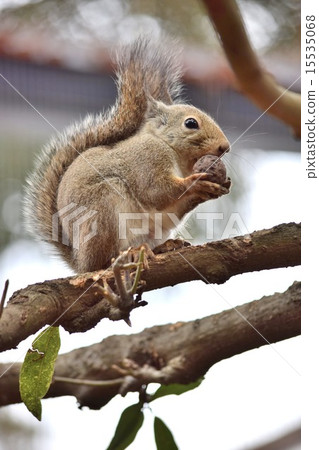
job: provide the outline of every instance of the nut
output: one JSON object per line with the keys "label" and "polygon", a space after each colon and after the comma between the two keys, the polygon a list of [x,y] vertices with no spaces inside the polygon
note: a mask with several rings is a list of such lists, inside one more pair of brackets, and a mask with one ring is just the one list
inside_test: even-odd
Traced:
{"label": "nut", "polygon": [[226,168],[224,164],[220,158],[214,155],[205,155],[196,162],[193,167],[193,173],[206,173],[210,175],[207,179],[212,182],[222,185],[226,182],[227,177],[226,176]]}

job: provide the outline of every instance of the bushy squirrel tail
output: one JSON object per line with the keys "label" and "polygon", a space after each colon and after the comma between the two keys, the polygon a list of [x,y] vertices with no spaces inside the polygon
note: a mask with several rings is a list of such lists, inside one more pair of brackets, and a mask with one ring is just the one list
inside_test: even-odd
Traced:
{"label": "bushy squirrel tail", "polygon": [[147,100],[149,96],[168,104],[178,101],[178,96],[180,92],[180,67],[176,58],[176,50],[172,49],[172,44],[165,39],[158,43],[154,43],[150,38],[139,38],[132,44],[125,47],[118,53],[116,77],[118,96],[115,104],[109,111],[94,115],[88,115],[84,120],[69,127],[62,133],[52,139],[45,147],[37,159],[33,173],[28,177],[25,192],[24,211],[27,228],[33,235],[42,239],[51,241],[67,258],[70,250],[58,241],[52,241],[52,224],[53,216],[57,211],[56,206],[56,200],[59,183],[62,177],[72,162],[86,150],[90,148],[102,145],[111,145],[128,138],[136,133],[143,123],[147,110]]}

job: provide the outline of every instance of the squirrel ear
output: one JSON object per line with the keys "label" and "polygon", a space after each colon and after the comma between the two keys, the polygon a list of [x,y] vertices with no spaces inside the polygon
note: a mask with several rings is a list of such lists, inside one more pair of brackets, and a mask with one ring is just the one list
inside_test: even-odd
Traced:
{"label": "squirrel ear", "polygon": [[163,103],[154,99],[153,97],[149,96],[147,98],[148,106],[146,115],[148,119],[149,118],[155,119],[159,121],[159,125],[163,125],[167,124],[168,119],[168,115],[167,106]]}

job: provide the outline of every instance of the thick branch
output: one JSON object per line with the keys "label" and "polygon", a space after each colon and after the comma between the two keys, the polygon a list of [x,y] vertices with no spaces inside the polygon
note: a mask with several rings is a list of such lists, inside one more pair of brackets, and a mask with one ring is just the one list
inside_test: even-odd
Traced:
{"label": "thick branch", "polygon": [[[101,407],[120,392],[138,391],[141,385],[156,382],[163,384],[178,383],[189,383],[204,375],[212,365],[224,359],[251,349],[292,337],[300,334],[300,283],[295,282],[285,293],[278,293],[218,314],[195,321],[157,326],[145,330],[139,334],[107,337],[101,343],[74,350],[57,358],[55,377],[98,380],[115,380],[113,385],[95,387],[75,384],[63,381],[54,381],[49,391],[48,397],[71,395],[76,397],[80,404],[96,409]],[[18,375],[21,365],[16,363],[12,366],[5,364],[0,365],[0,373],[6,372],[0,379],[0,406],[20,402],[18,387]],[[130,361],[129,367],[120,372],[116,367],[124,368],[126,360]]]}
{"label": "thick branch", "polygon": [[276,83],[272,76],[264,70],[262,68],[255,53],[252,48],[245,29],[242,18],[235,0],[204,0],[217,32],[220,36],[227,58],[236,76],[242,91],[246,95],[260,108],[291,126],[296,137],[300,138],[301,132],[301,99],[300,95],[285,89]]}
{"label": "thick branch", "polygon": [[[256,231],[252,234],[210,243],[200,246],[193,246],[156,256],[156,260],[149,263],[149,269],[142,272],[142,279],[146,282],[145,291],[151,290],[189,281],[200,279],[208,283],[223,283],[233,276],[242,273],[267,269],[300,265],[300,225],[292,223],[277,226],[267,230]],[[96,272],[74,277],[47,281],[30,286],[14,293],[3,313],[0,323],[0,351],[13,348],[21,341],[47,324],[61,325],[70,332],[83,332],[93,327],[103,318],[110,316],[110,305],[100,294],[96,288],[100,272]],[[113,271],[109,270],[105,275],[110,286],[114,287]]]}

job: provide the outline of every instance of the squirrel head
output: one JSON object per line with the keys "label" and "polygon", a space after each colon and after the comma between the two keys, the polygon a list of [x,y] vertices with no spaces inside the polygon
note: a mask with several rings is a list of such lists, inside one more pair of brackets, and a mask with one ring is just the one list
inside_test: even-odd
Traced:
{"label": "squirrel head", "polygon": [[193,106],[182,104],[176,104],[168,105],[150,98],[149,102],[145,126],[148,132],[159,138],[170,146],[176,153],[180,161],[180,165],[185,175],[190,173],[197,160],[203,156],[208,154],[220,156],[229,151],[230,147],[229,142],[220,128],[212,118],[202,111]]}

